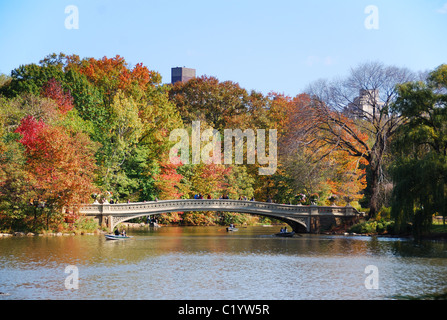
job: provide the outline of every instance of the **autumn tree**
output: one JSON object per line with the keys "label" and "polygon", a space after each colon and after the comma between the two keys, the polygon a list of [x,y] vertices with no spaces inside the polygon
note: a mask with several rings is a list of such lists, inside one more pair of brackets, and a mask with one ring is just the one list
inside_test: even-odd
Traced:
{"label": "autumn tree", "polygon": [[[318,139],[344,152],[351,157],[364,158],[368,163],[371,176],[369,187],[371,191],[369,204],[370,210],[370,217],[374,217],[380,208],[380,189],[385,177],[384,170],[384,160],[389,147],[390,140],[403,121],[401,115],[390,108],[397,96],[395,88],[397,84],[404,83],[415,78],[414,74],[406,69],[390,66],[386,66],[377,62],[363,64],[351,70],[349,76],[344,79],[330,82],[322,80],[310,85],[307,91],[312,98],[312,114],[306,119],[313,124],[309,128],[316,133],[320,132],[324,135]],[[365,141],[361,138],[360,133],[368,134],[369,140]]]}
{"label": "autumn tree", "polygon": [[[179,160],[171,162],[172,161],[165,156],[160,162],[159,168],[159,172],[154,175],[154,185],[157,191],[158,196],[160,200],[168,200],[179,199],[185,194],[185,189],[181,182],[183,178],[182,174],[177,171],[182,164]],[[170,213],[166,213],[161,215],[162,221],[178,223],[182,221],[182,216],[183,212],[172,212]]]}
{"label": "autumn tree", "polygon": [[[29,217],[33,217],[34,224],[39,211],[29,203],[30,199],[35,198],[35,194],[28,180],[28,173],[26,168],[27,150],[35,149],[37,136],[41,129],[45,127],[45,121],[51,123],[55,121],[59,118],[56,105],[51,99],[45,98],[41,98],[30,93],[25,93],[10,99],[0,97],[0,192],[0,215],[3,215],[6,228],[25,228]],[[22,130],[27,132],[26,136],[21,134]],[[23,144],[18,141],[22,140]]]}
{"label": "autumn tree", "polygon": [[[278,173],[271,182],[271,186],[280,186],[281,194],[286,196],[280,200],[284,202],[290,201],[294,194],[301,193],[308,194],[319,193],[321,205],[325,203],[325,199],[331,195],[337,195],[341,203],[345,203],[345,199],[358,200],[362,195],[365,180],[364,163],[359,162],[358,158],[348,156],[345,152],[335,146],[327,140],[328,134],[323,130],[317,129],[313,126],[317,116],[314,111],[312,104],[312,98],[306,94],[301,94],[293,98],[271,93],[273,98],[269,112],[272,119],[278,130],[279,158],[279,168]],[[356,130],[362,141],[367,141],[368,136]],[[353,145],[357,143],[352,140]],[[348,122],[349,118],[344,120]]]}
{"label": "autumn tree", "polygon": [[42,89],[42,95],[55,101],[58,107],[60,113],[65,114],[69,111],[73,109],[73,98],[69,91],[64,91],[60,83],[53,78],[46,83],[44,85]]}
{"label": "autumn tree", "polygon": [[220,130],[231,128],[246,128],[251,125],[255,127],[260,125],[257,121],[263,119],[262,115],[264,110],[267,106],[267,99],[261,94],[253,91],[250,94],[236,83],[231,81],[220,81],[214,77],[202,76],[190,80],[186,82],[178,82],[173,85],[169,92],[169,98],[176,106],[179,111],[183,121],[186,124],[196,121],[202,121],[207,123],[215,129]]}
{"label": "autumn tree", "polygon": [[113,98],[118,91],[124,92],[126,96],[132,96],[134,100],[138,102],[145,97],[145,92],[148,87],[161,82],[161,77],[159,73],[151,71],[140,63],[131,68],[122,56],[117,55],[112,58],[103,57],[102,59],[89,58],[81,60],[77,63],[71,63],[70,67],[79,70],[80,73],[86,76],[89,81],[99,88],[104,96],[105,105],[113,103]]}
{"label": "autumn tree", "polygon": [[[140,63],[131,68],[121,56],[110,58],[104,57],[100,59],[71,59],[75,62],[69,63],[70,72],[81,81],[80,84],[94,93],[96,103],[91,104],[90,110],[97,115],[97,119],[90,119],[96,126],[95,140],[101,142],[102,146],[97,155],[102,173],[101,182],[103,189],[113,189],[120,197],[144,200],[154,197],[154,173],[159,167],[159,159],[166,154],[171,145],[168,138],[170,131],[183,125],[175,107],[168,99],[167,89],[161,85],[161,77],[157,72],[151,71]],[[79,71],[80,76],[73,72]],[[98,98],[103,101],[98,103]],[[84,83],[84,77],[88,82]]]}
{"label": "autumn tree", "polygon": [[94,159],[95,146],[86,135],[79,133],[72,135],[63,128],[47,126],[28,117],[22,123],[16,131],[22,135],[21,143],[26,147],[27,162],[26,166],[27,178],[38,200],[45,203],[46,207],[50,209],[49,214],[60,213],[64,207],[75,207],[88,202],[91,194],[96,190],[93,183],[95,166]]}

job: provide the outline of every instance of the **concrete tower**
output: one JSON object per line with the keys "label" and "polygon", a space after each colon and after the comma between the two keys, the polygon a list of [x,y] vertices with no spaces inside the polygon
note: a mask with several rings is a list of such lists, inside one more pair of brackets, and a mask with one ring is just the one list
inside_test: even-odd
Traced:
{"label": "concrete tower", "polygon": [[196,70],[194,69],[182,67],[171,68],[171,83],[174,84],[177,82],[182,81],[180,82],[185,82],[195,77],[196,77]]}

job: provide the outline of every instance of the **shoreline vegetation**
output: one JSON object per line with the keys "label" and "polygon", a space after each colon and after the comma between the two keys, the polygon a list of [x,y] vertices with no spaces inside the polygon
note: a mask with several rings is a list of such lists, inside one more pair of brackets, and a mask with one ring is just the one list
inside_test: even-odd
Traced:
{"label": "shoreline vegetation", "polygon": [[[409,224],[406,232],[394,233],[394,221],[385,219],[376,220],[370,219],[371,220],[362,219],[354,225],[344,224],[321,232],[318,234],[325,235],[354,236],[377,237],[404,238],[416,239],[415,238]],[[19,237],[57,237],[87,235],[101,235],[109,233],[91,219],[84,219],[91,221],[83,222],[84,228],[72,229],[73,227],[54,232],[53,230],[43,230],[37,231],[32,229],[19,231],[0,232],[0,238]],[[419,235],[418,240],[424,240],[447,241],[447,226],[439,219],[443,217],[435,217],[433,224],[429,232]],[[128,231],[153,228],[149,224],[140,221],[138,222],[123,222],[118,225],[118,229],[124,229]],[[261,226],[268,227],[272,227],[284,225],[282,221],[254,221],[257,217],[250,222],[245,222],[235,225],[240,227]],[[204,225],[182,224],[160,224],[159,227],[208,227],[212,226],[221,227],[228,225],[224,223],[218,224],[213,223]],[[89,228],[85,228],[86,224]]]}

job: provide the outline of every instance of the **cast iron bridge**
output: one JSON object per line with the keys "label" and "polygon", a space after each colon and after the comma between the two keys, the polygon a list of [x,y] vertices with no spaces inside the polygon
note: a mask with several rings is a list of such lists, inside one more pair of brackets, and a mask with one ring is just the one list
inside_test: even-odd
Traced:
{"label": "cast iron bridge", "polygon": [[332,225],[336,225],[348,219],[354,219],[358,217],[359,213],[356,209],[349,205],[345,207],[329,206],[312,206],[291,205],[250,201],[246,201],[222,199],[211,200],[207,199],[190,199],[186,200],[171,200],[115,204],[92,204],[86,205],[81,208],[80,213],[96,218],[101,225],[106,225],[111,233],[119,223],[133,219],[138,217],[158,215],[163,213],[176,212],[205,211],[232,212],[244,213],[268,217],[280,220],[290,225],[295,232],[300,233],[318,233],[321,228],[327,228]]}

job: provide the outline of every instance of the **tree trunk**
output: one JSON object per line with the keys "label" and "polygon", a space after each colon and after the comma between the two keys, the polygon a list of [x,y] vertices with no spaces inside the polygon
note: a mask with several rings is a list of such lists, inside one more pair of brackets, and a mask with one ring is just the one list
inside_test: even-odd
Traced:
{"label": "tree trunk", "polygon": [[371,151],[370,163],[371,177],[371,193],[369,218],[375,218],[380,209],[381,205],[380,200],[380,187],[382,171],[382,165],[383,155],[385,147],[384,139],[379,136],[376,141],[375,145]]}
{"label": "tree trunk", "polygon": [[380,203],[379,199],[380,193],[380,169],[379,167],[373,168],[371,165],[371,172],[372,176],[371,181],[371,193],[369,217],[370,219],[375,217],[380,209]]}

